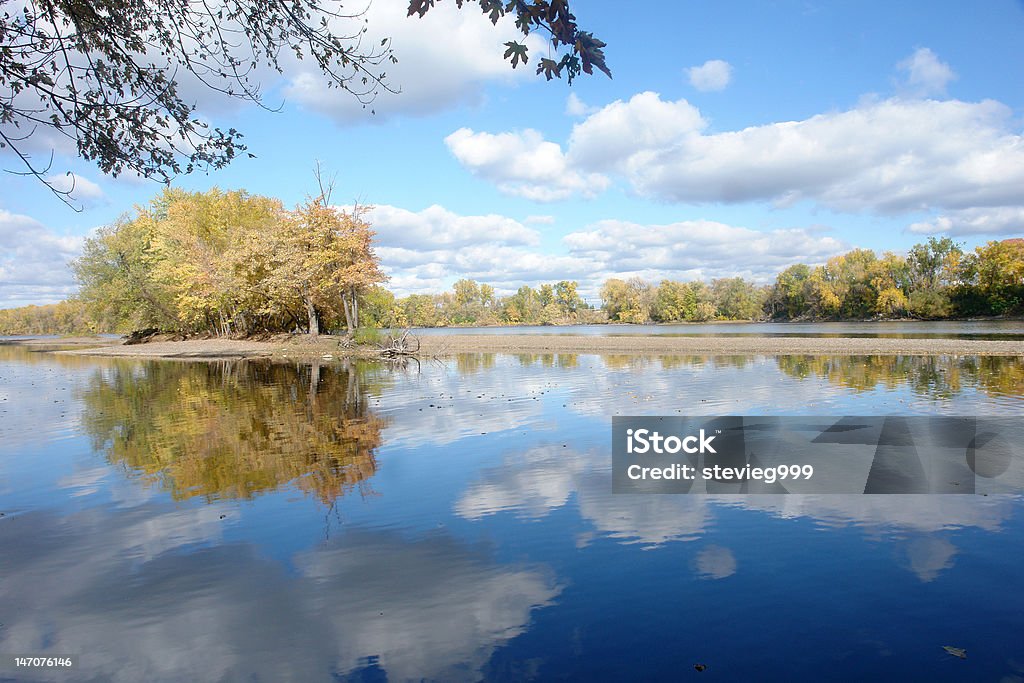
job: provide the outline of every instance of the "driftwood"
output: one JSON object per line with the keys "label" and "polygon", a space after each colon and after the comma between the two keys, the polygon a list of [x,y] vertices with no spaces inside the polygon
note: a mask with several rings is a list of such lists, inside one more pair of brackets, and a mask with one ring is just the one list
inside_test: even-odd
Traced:
{"label": "driftwood", "polygon": [[398,337],[393,334],[388,334],[384,343],[378,343],[381,357],[386,358],[394,358],[408,356],[415,356],[420,351],[420,342],[419,338],[412,334],[410,329],[405,329]]}

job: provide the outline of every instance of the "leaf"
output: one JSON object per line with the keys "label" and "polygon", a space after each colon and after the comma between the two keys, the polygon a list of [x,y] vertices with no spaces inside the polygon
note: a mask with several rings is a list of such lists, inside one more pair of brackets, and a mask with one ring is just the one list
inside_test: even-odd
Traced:
{"label": "leaf", "polygon": [[548,81],[552,80],[553,77],[560,77],[560,68],[558,63],[548,58],[541,58],[536,71],[537,75],[543,73]]}
{"label": "leaf", "polygon": [[516,68],[521,61],[524,65],[528,63],[528,49],[526,45],[518,43],[514,41],[510,41],[503,44],[508,48],[503,55],[505,59],[511,58],[512,67]]}

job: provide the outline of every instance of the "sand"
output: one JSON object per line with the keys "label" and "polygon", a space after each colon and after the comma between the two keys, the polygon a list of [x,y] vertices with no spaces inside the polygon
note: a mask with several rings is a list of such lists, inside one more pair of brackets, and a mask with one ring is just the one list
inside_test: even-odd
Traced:
{"label": "sand", "polygon": [[[662,355],[941,355],[1024,356],[1024,341],[1006,341],[959,339],[914,339],[846,337],[745,337],[707,336],[691,337],[614,335],[610,336],[512,334],[431,334],[421,336],[420,357],[445,356],[460,353],[555,353]],[[204,360],[260,357],[305,359],[312,358],[378,355],[373,346],[354,349],[342,347],[341,338],[324,335],[315,340],[298,334],[267,341],[220,339],[203,339],[180,341],[161,341],[131,345],[95,338],[33,339],[14,342],[33,347],[78,355],[118,356]]]}

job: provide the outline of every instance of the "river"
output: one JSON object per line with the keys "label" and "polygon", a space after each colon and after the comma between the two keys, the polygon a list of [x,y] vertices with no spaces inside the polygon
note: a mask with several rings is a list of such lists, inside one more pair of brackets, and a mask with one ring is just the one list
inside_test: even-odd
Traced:
{"label": "river", "polygon": [[[238,361],[207,363],[72,357],[0,345],[0,653],[79,655],[75,671],[39,672],[24,680],[140,681],[675,680],[1019,680],[1024,674],[1024,582],[1019,559],[1024,543],[1024,499],[1013,495],[625,495],[611,493],[610,418],[617,415],[1020,415],[1024,409],[1024,357],[768,356],[669,357],[472,354],[399,366],[367,362],[309,365]],[[1018,324],[967,329],[963,334],[1022,334]],[[947,653],[945,645],[966,649],[966,660]]]}

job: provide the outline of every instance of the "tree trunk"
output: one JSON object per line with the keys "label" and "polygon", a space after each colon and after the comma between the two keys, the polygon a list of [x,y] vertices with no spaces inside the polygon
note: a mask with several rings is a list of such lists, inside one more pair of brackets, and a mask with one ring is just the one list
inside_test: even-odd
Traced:
{"label": "tree trunk", "polygon": [[316,310],[311,299],[305,297],[304,302],[308,318],[308,328],[310,336],[314,337],[318,337],[319,333],[319,322]]}
{"label": "tree trunk", "polygon": [[342,299],[343,309],[345,314],[347,330],[350,334],[354,332],[355,327],[353,319],[353,314],[347,293],[342,293]]}

